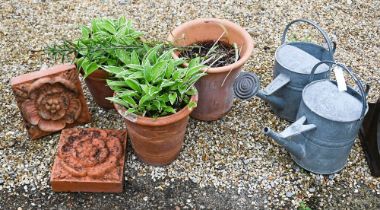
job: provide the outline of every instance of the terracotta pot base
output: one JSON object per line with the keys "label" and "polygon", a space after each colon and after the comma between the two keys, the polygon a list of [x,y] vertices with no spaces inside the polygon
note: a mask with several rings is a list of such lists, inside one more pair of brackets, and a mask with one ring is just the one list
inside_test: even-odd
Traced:
{"label": "terracotta pot base", "polygon": [[211,122],[211,121],[215,121],[221,119],[225,116],[230,112],[232,108],[232,104],[230,104],[228,109],[223,112],[216,114],[203,114],[199,112],[192,112],[190,115],[192,118],[197,120]]}
{"label": "terracotta pot base", "polygon": [[[134,153],[140,161],[148,165],[157,166],[164,166],[169,165],[179,157],[180,151],[176,154],[173,155],[169,157],[155,156],[157,157],[147,157],[147,155],[142,156],[135,151],[134,152]],[[165,159],[165,161],[160,161],[163,159]]]}
{"label": "terracotta pot base", "polygon": [[122,192],[123,188],[124,174],[124,168],[126,141],[126,131],[118,130],[105,130],[93,128],[86,129],[75,128],[62,130],[58,146],[58,150],[52,170],[50,180],[53,191],[58,192]]}
{"label": "terracotta pot base", "polygon": [[[181,150],[183,143],[187,125],[191,111],[187,106],[178,112],[168,116],[156,118],[158,119],[137,116],[130,118],[124,114],[126,109],[116,104],[115,105],[116,110],[125,118],[126,124],[131,143],[137,157],[146,164],[158,166],[167,165],[174,161],[178,156]],[[197,101],[197,96],[193,96],[191,101]]]}

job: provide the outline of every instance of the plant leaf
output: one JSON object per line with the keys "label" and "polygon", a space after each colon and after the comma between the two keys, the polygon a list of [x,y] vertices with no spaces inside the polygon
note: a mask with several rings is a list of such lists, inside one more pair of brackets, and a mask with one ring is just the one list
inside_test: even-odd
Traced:
{"label": "plant leaf", "polygon": [[82,38],[85,39],[89,38],[90,36],[90,32],[91,32],[89,28],[86,26],[82,26],[81,28]]}
{"label": "plant leaf", "polygon": [[88,65],[83,67],[84,73],[84,78],[85,78],[91,74],[98,69],[99,69],[99,66],[94,62],[93,62]]}
{"label": "plant leaf", "polygon": [[131,59],[129,60],[131,60],[131,64],[134,64],[139,65],[140,64],[139,57],[136,51],[132,51],[131,55]]}
{"label": "plant leaf", "polygon": [[117,33],[116,32],[116,30],[112,22],[111,21],[106,19],[106,20],[102,22],[101,26],[110,33],[113,34]]}
{"label": "plant leaf", "polygon": [[130,88],[138,92],[141,92],[142,90],[139,83],[137,83],[139,82],[133,79],[126,79],[125,82]]}
{"label": "plant leaf", "polygon": [[172,105],[174,104],[177,98],[177,94],[175,92],[170,94],[169,95],[169,100]]}
{"label": "plant leaf", "polygon": [[131,104],[124,100],[122,100],[116,97],[107,97],[106,99],[118,104],[119,104],[128,108],[129,106],[130,108]]}
{"label": "plant leaf", "polygon": [[164,74],[165,74],[167,63],[165,61],[161,61],[157,63],[151,68],[150,74],[152,81],[156,81],[158,78]]}
{"label": "plant leaf", "polygon": [[193,101],[190,101],[188,105],[188,108],[192,109],[193,108],[197,107],[197,103]]}
{"label": "plant leaf", "polygon": [[200,57],[195,57],[197,58],[191,59],[191,61],[189,63],[188,68],[190,69],[194,67],[199,65],[200,61]]}
{"label": "plant leaf", "polygon": [[173,72],[175,67],[174,61],[172,60],[171,59],[168,63],[168,65],[166,69],[165,76],[165,78],[169,79]]}
{"label": "plant leaf", "polygon": [[124,71],[125,70],[121,67],[113,66],[102,66],[102,69],[112,74],[118,74]]}
{"label": "plant leaf", "polygon": [[176,113],[176,110],[172,107],[167,106],[167,107],[164,108],[164,111],[170,113]]}
{"label": "plant leaf", "polygon": [[151,99],[151,96],[147,95],[145,95],[140,99],[139,104],[139,106],[143,105],[145,102]]}
{"label": "plant leaf", "polygon": [[175,84],[177,82],[168,80],[163,80],[160,86],[162,88],[171,86]]}
{"label": "plant leaf", "polygon": [[120,98],[127,102],[129,102],[127,103],[133,106],[136,106],[137,104],[136,103],[130,95],[128,95],[124,94],[121,98],[119,95]]}
{"label": "plant leaf", "polygon": [[125,49],[117,49],[116,51],[116,55],[119,59],[121,61],[125,64],[130,64],[131,62],[129,54]]}
{"label": "plant leaf", "polygon": [[98,25],[99,19],[95,19],[91,21],[91,28],[93,33],[95,33],[99,31],[100,29]]}

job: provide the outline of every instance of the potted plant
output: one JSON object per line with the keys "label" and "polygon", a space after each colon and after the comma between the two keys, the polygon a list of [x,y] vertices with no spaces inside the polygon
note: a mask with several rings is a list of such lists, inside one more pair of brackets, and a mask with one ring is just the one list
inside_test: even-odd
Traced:
{"label": "potted plant", "polygon": [[74,62],[77,66],[77,69],[80,70],[85,79],[85,81],[96,103],[101,107],[107,109],[113,108],[113,104],[104,98],[113,96],[113,92],[106,84],[106,79],[110,77],[109,72],[104,71],[101,67],[103,65],[122,66],[130,63],[131,52],[135,52],[139,55],[145,54],[144,48],[144,44],[141,38],[143,33],[134,29],[131,21],[125,19],[125,16],[118,19],[96,19],[92,21],[90,26],[81,26],[81,37],[73,41],[64,41],[63,44],[50,46],[48,49],[49,53],[55,57],[61,56],[63,61],[69,54],[74,54]]}
{"label": "potted plant", "polygon": [[198,49],[194,47],[172,53],[174,58],[185,57],[190,59],[196,56],[201,56],[208,67],[203,70],[208,74],[201,78],[195,85],[198,90],[199,96],[198,106],[191,114],[192,117],[200,120],[209,121],[216,120],[222,117],[231,109],[233,102],[233,84],[235,79],[238,75],[242,67],[251,55],[253,48],[253,42],[248,32],[238,25],[226,20],[211,18],[205,19],[198,19],[187,22],[174,29],[169,35],[168,40],[176,46],[180,46],[199,45]]}
{"label": "potted plant", "polygon": [[189,116],[197,102],[197,92],[193,84],[205,74],[201,69],[205,67],[200,63],[200,58],[192,59],[186,67],[183,66],[184,59],[176,59],[172,58],[172,53],[175,49],[168,49],[162,45],[151,47],[141,60],[136,56],[131,56],[131,63],[124,67],[106,66],[103,69],[115,76],[107,80],[107,83],[114,92],[114,96],[108,99],[114,103],[116,109],[125,119],[126,124],[129,136],[136,155],[144,162],[153,165],[165,165],[170,163],[176,159],[182,147]]}

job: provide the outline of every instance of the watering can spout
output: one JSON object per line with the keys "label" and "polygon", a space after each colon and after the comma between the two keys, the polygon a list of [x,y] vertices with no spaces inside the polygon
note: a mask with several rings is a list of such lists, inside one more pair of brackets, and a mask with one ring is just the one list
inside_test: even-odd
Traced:
{"label": "watering can spout", "polygon": [[257,96],[265,101],[266,101],[274,106],[279,109],[283,109],[285,105],[285,100],[282,98],[272,95],[267,94],[265,91],[261,90],[259,90],[256,95]]}
{"label": "watering can spout", "polygon": [[305,149],[305,142],[289,140],[287,138],[291,137],[316,128],[317,127],[313,124],[304,125],[303,123],[306,121],[306,117],[303,116],[282,132],[281,133],[277,133],[271,130],[270,128],[266,127],[263,130],[264,134],[270,137],[283,147],[290,153],[296,157],[300,159],[301,159],[306,156]]}
{"label": "watering can spout", "polygon": [[287,84],[290,82],[290,77],[287,75],[280,73],[282,74],[277,75],[275,79],[263,90],[259,90],[257,94],[258,97],[268,102],[279,109],[283,109],[285,105],[285,100],[282,98],[278,97],[272,94],[274,93],[282,88]]}

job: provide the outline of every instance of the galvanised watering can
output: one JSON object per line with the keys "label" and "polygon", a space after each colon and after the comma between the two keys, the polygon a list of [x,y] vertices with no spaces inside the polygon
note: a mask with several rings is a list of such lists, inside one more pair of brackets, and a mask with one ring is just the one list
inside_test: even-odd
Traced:
{"label": "galvanised watering can", "polygon": [[362,84],[350,69],[341,64],[329,61],[324,61],[317,64],[313,69],[311,73],[311,81],[317,68],[317,67],[323,64],[333,64],[334,67],[339,66],[346,70],[356,83],[359,89],[359,92],[350,87],[345,91],[338,90],[337,82],[326,79],[314,81],[307,85],[302,92],[302,98],[297,116],[297,121],[280,133],[273,132],[268,127],[264,128],[263,132],[281,145],[291,154],[293,160],[300,166],[309,171],[319,174],[331,174],[339,171],[345,166],[351,149],[367,110],[367,104],[365,92]]}
{"label": "galvanised watering can", "polygon": [[[293,21],[287,25],[283,33],[281,46],[276,50],[275,57],[275,63],[273,73],[274,80],[263,90],[258,90],[259,83],[256,74],[244,72],[239,75],[234,84],[234,92],[237,97],[244,100],[252,97],[256,95],[265,101],[269,102],[275,114],[289,121],[293,122],[296,118],[297,111],[300,103],[302,90],[309,82],[310,73],[313,67],[319,62],[323,60],[333,61],[333,56],[336,44],[332,42],[326,32],[315,23],[308,20],[300,19]],[[322,35],[327,45],[327,49],[319,45],[308,42],[294,42],[286,43],[287,32],[291,25],[298,22],[305,22],[315,27]],[[315,72],[314,80],[317,80],[329,78],[329,66],[323,63]]]}

